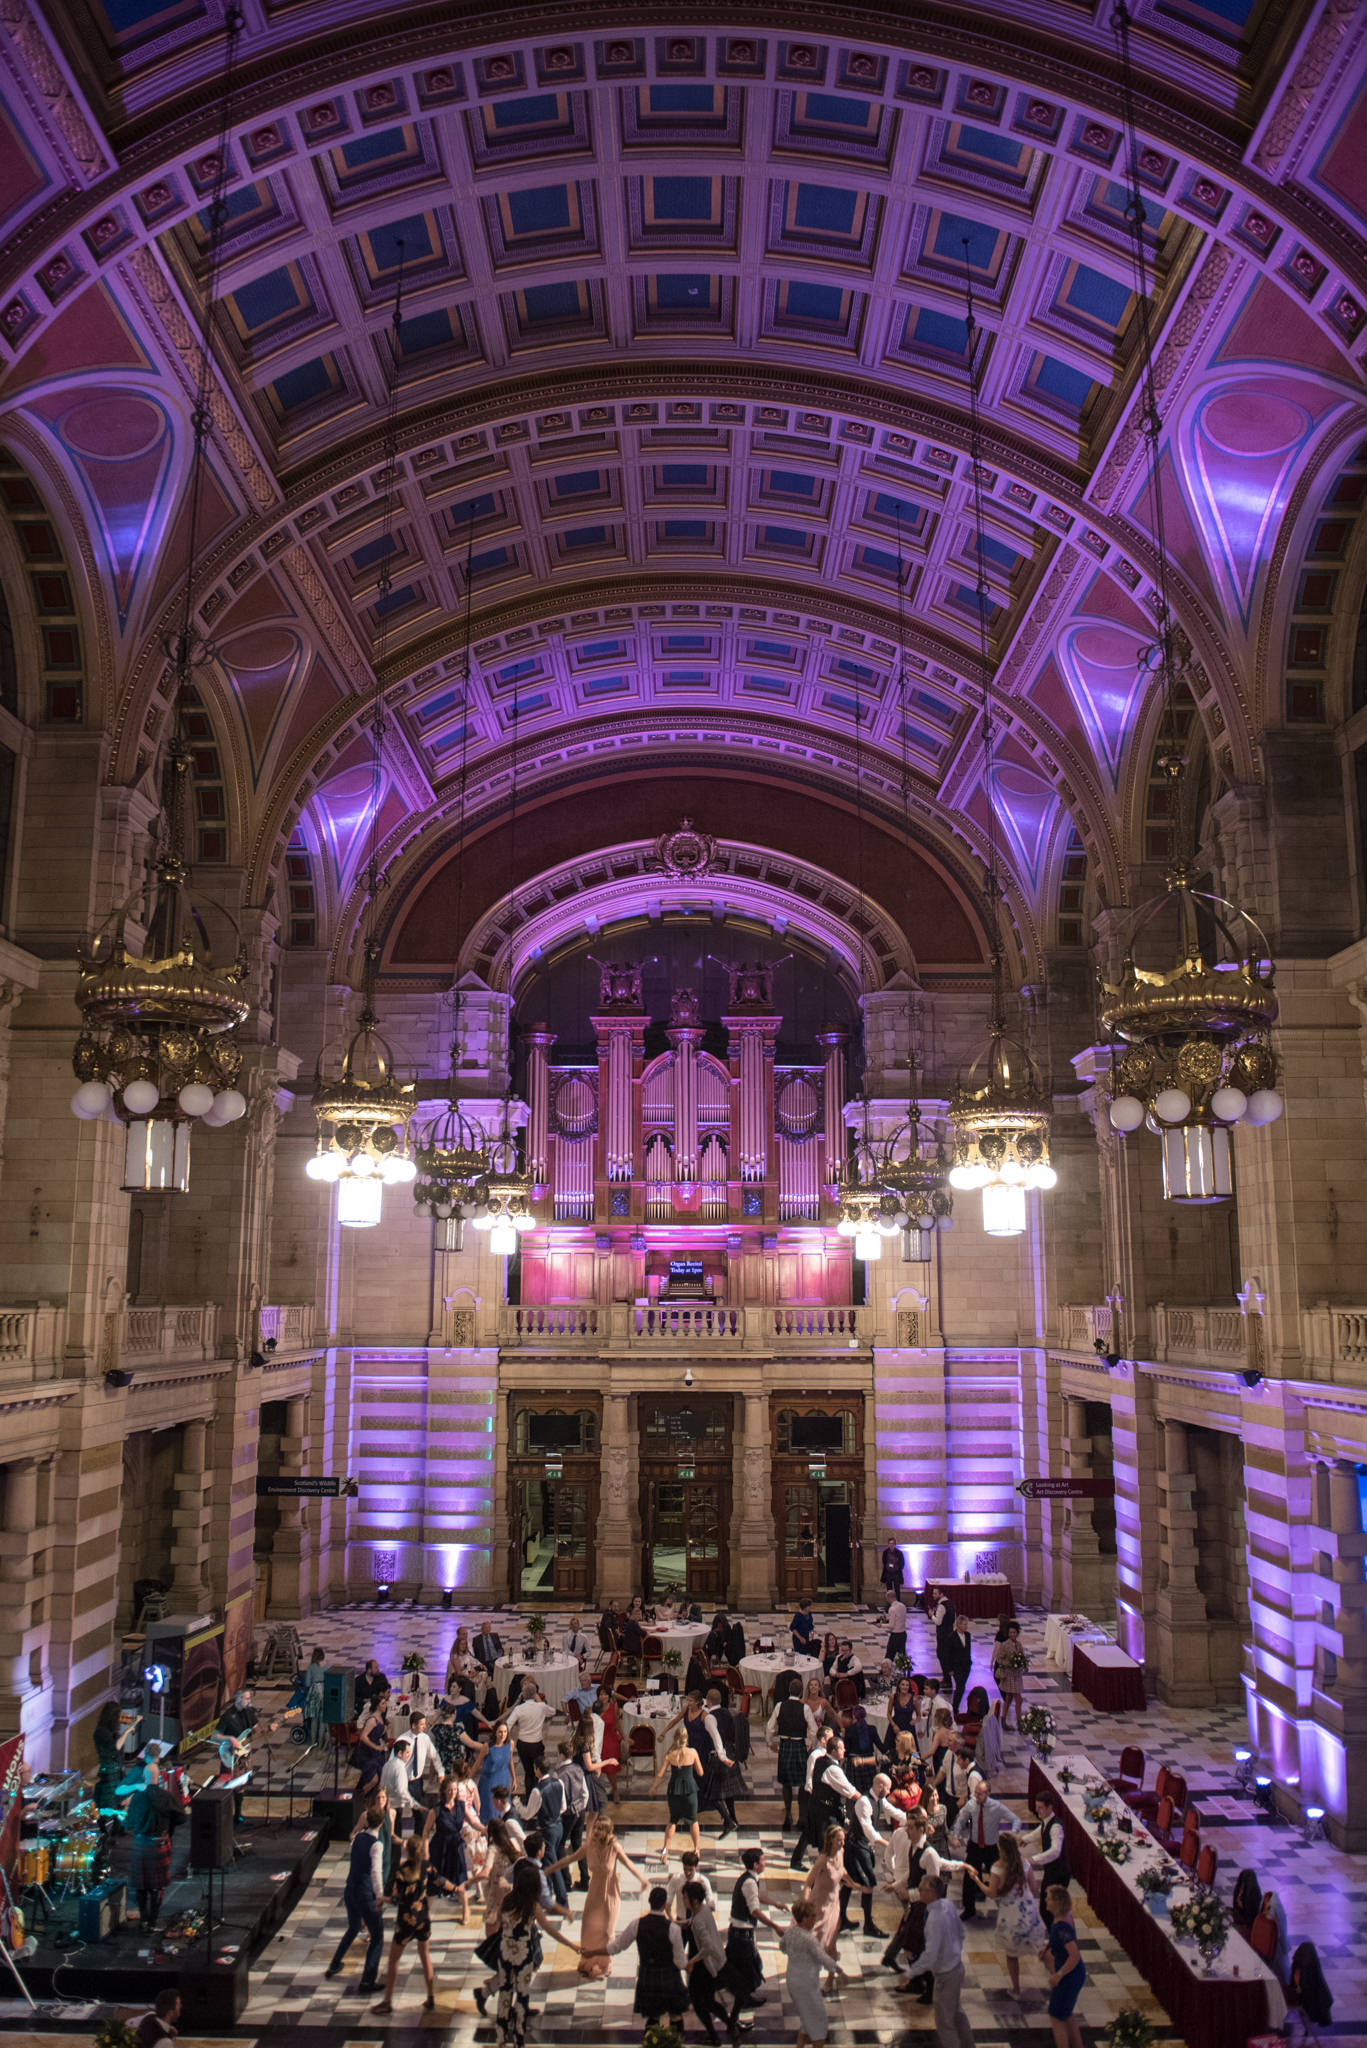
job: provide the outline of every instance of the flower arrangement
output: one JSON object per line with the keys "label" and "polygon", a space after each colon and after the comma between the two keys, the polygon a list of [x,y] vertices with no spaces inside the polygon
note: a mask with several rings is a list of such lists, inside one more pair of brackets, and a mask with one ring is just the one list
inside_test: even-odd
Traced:
{"label": "flower arrangement", "polygon": [[535,1640],[539,1639],[545,1632],[547,1625],[547,1618],[544,1613],[530,1613],[526,1618],[526,1625],[529,1635]]}
{"label": "flower arrangement", "polygon": [[1094,1777],[1083,1780],[1083,1792],[1089,1799],[1105,1801],[1109,1798],[1111,1788],[1105,1780]]}
{"label": "flower arrangement", "polygon": [[1018,1726],[1042,1761],[1052,1753],[1055,1740],[1055,1724],[1052,1714],[1044,1707],[1036,1705],[1029,1708],[1018,1720]]}
{"label": "flower arrangement", "polygon": [[405,1673],[419,1674],[426,1669],[426,1660],[420,1651],[410,1651],[404,1655],[401,1664],[401,1671]]}
{"label": "flower arrangement", "polygon": [[1017,1643],[1010,1646],[998,1661],[999,1668],[1012,1672],[1026,1672],[1029,1668],[1028,1656],[1021,1644]]}
{"label": "flower arrangement", "polygon": [[1171,1907],[1170,1916],[1175,1934],[1194,1940],[1209,1970],[1223,1949],[1228,1938],[1231,1923],[1228,1911],[1218,1895],[1212,1891],[1202,1891]]}
{"label": "flower arrangement", "polygon": [[646,2028],[642,2041],[642,2048],[684,2048],[684,2036],[678,2029],[665,2022],[657,2021]]}
{"label": "flower arrangement", "polygon": [[1128,1861],[1132,1853],[1132,1845],[1125,1837],[1113,1834],[1099,1836],[1098,1845],[1103,1856],[1115,1866],[1122,1865]]}
{"label": "flower arrangement", "polygon": [[1066,1763],[1060,1767],[1058,1774],[1058,1780],[1065,1793],[1069,1792],[1075,1780],[1075,1775]]}
{"label": "flower arrangement", "polygon": [[1172,1870],[1163,1864],[1147,1864],[1137,1871],[1135,1881],[1138,1888],[1144,1895],[1167,1894],[1174,1880]]}
{"label": "flower arrangement", "polygon": [[1110,2048],[1152,2048],[1156,2038],[1155,2027],[1137,2008],[1127,2007],[1116,2014],[1102,2034],[1102,2038]]}
{"label": "flower arrangement", "polygon": [[136,2048],[137,2037],[134,2027],[116,2017],[104,2021],[96,2030],[93,2037],[95,2048]]}
{"label": "flower arrangement", "polygon": [[661,1656],[661,1663],[668,1670],[672,1672],[678,1670],[682,1663],[682,1654],[678,1648],[670,1646],[664,1649]]}

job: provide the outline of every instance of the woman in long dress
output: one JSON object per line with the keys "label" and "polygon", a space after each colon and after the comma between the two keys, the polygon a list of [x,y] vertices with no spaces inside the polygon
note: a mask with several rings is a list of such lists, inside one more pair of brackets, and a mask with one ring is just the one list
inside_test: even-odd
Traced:
{"label": "woman in long dress", "polygon": [[452,1775],[441,1780],[437,1806],[432,1813],[429,1846],[429,1887],[446,1895],[458,1897],[462,1907],[462,1925],[468,1925],[469,1907],[467,1887],[468,1869],[464,1840],[467,1810],[459,1795],[459,1780]]}
{"label": "woman in long dress", "polygon": [[605,1976],[610,1973],[611,1961],[603,1952],[615,1934],[620,1902],[620,1867],[624,1865],[639,1885],[644,1885],[645,1877],[617,1841],[612,1819],[604,1813],[595,1814],[585,1840],[590,1885],[585,1899],[581,1923],[582,1956],[578,1967],[580,1974],[588,1977]]}
{"label": "woman in long dress", "polygon": [[593,1711],[603,1725],[598,1755],[598,1761],[603,1784],[609,1798],[615,1798],[615,1787],[620,1765],[620,1733],[615,1700],[605,1688],[600,1685]]}
{"label": "woman in long dress", "polygon": [[1019,1625],[1013,1621],[1008,1623],[1005,1639],[994,1643],[992,1654],[992,1674],[1001,1694],[1003,1726],[1009,1725],[1011,1710],[1014,1704],[1018,1726],[1024,1691],[1024,1678],[1027,1666]]}
{"label": "woman in long dress", "polygon": [[825,1947],[815,1933],[816,1910],[810,1897],[804,1895],[792,1907],[792,1920],[780,1938],[780,1945],[786,1957],[786,1986],[797,2013],[798,2025],[796,2048],[819,2048],[827,2039],[829,2023],[821,1985],[822,1968],[831,1976],[843,1975],[833,1948]]}
{"label": "woman in long dress", "polygon": [[478,1783],[481,1821],[486,1825],[496,1816],[492,1800],[493,1790],[499,1786],[511,1788],[510,1747],[506,1722],[500,1720],[492,1730],[490,1740],[485,1743],[474,1742],[467,1736],[463,1737],[473,1754],[473,1759],[478,1769]]}
{"label": "woman in long dress", "polygon": [[[580,1945],[561,1933],[549,1919],[540,1904],[540,1871],[533,1862],[521,1863],[515,1879],[501,1903],[494,1935],[498,1943],[496,1969],[498,1997],[495,2037],[501,2048],[523,2048],[530,2016],[530,1992],[542,1958],[541,1932],[578,1954]],[[486,2001],[478,1991],[475,1996],[482,2012]]]}
{"label": "woman in long dress", "polygon": [[700,1853],[701,1842],[698,1815],[698,1789],[703,1777],[703,1768],[700,1758],[689,1742],[685,1728],[681,1725],[675,1733],[672,1745],[652,1783],[651,1792],[657,1791],[662,1780],[668,1775],[667,1802],[668,1819],[660,1854],[667,1861],[676,1828],[681,1825],[688,1829],[694,1851]]}
{"label": "woman in long dress", "polygon": [[965,1874],[987,1897],[998,1901],[992,1936],[994,1948],[1005,1962],[1013,1997],[1020,1998],[1020,1958],[1037,1954],[1046,1935],[1031,1883],[1031,1874],[1022,1857],[1017,1837],[1006,1831],[998,1837],[998,1858],[985,1879],[968,1865]]}
{"label": "woman in long dress", "polygon": [[[825,1830],[820,1851],[808,1875],[802,1896],[810,1902],[812,1910],[811,1933],[821,1948],[830,1956],[835,1953],[841,1915],[840,1895],[842,1887],[849,1883],[844,1864],[845,1830],[832,1824]],[[834,1975],[828,1973],[826,1989],[834,1990]]]}

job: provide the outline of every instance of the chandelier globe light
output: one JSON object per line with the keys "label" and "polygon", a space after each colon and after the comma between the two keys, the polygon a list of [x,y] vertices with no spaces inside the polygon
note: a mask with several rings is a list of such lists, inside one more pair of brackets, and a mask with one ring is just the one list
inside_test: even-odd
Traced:
{"label": "chandelier globe light", "polygon": [[968,1074],[954,1086],[949,1105],[954,1157],[947,1181],[953,1190],[982,1191],[982,1222],[986,1234],[1002,1237],[1021,1236],[1027,1227],[1026,1190],[1046,1192],[1058,1184],[1050,1158],[1052,1103],[1039,1070],[1028,1050],[1007,1033],[1003,947],[1001,934],[1002,900],[993,777],[994,760],[993,679],[990,640],[979,384],[982,359],[965,241],[966,301],[965,327],[969,369],[970,449],[977,560],[976,604],[985,687],[983,702],[983,784],[987,800],[986,922],[990,936],[992,986],[989,1043]]}
{"label": "chandelier globe light", "polygon": [[334,1071],[325,1073],[322,1061],[315,1079],[313,1104],[318,1130],[317,1149],[304,1168],[311,1180],[338,1186],[338,1223],[352,1227],[373,1227],[381,1220],[383,1187],[412,1183],[419,1170],[408,1148],[409,1125],[416,1103],[416,1086],[397,1080],[392,1050],[380,1031],[367,989],[356,1032],[347,1041]]}
{"label": "chandelier globe light", "polygon": [[191,902],[186,848],[191,755],[185,716],[193,695],[193,670],[210,660],[214,650],[194,631],[199,529],[210,427],[213,374],[210,344],[230,160],[226,146],[237,45],[245,17],[231,5],[224,15],[225,52],[220,94],[217,167],[207,209],[206,280],[198,358],[187,498],[189,525],[177,631],[166,642],[172,669],[173,725],[166,756],[154,902],[139,945],[130,944],[130,927],[139,924],[140,888],[77,953],[80,975],[74,998],[83,1022],[71,1059],[78,1086],[70,1102],[74,1116],[85,1121],[113,1114],[126,1126],[122,1187],[129,1192],[187,1192],[189,1184],[191,1128],[221,1128],[245,1116],[247,1100],[236,1085],[243,1057],[234,1037],[252,1007],[242,991],[249,965],[234,927],[234,959],[224,966],[226,946],[210,947],[205,908]]}
{"label": "chandelier globe light", "polygon": [[929,1238],[938,1225],[952,1213],[953,1197],[948,1181],[950,1158],[946,1148],[923,1130],[913,1071],[908,1113],[885,1139],[872,1140],[866,1129],[855,1147],[855,1167],[860,1187],[857,1191],[867,1212],[867,1228],[881,1237],[902,1233],[906,1241],[904,1256],[923,1264],[930,1257]]}
{"label": "chandelier globe light", "polygon": [[[1179,862],[1169,874],[1166,891],[1138,912],[1121,972],[1115,984],[1100,984],[1099,1021],[1113,1041],[1109,1125],[1122,1136],[1147,1128],[1161,1138],[1164,1199],[1191,1205],[1226,1200],[1233,1192],[1230,1130],[1240,1122],[1255,1128],[1277,1120],[1283,1107],[1269,1035],[1278,1013],[1267,940],[1254,919],[1225,900],[1192,888],[1188,869]],[[1178,925],[1175,963],[1167,970],[1141,970],[1134,960],[1136,941],[1168,905],[1175,905]]]}
{"label": "chandelier globe light", "polygon": [[[1164,1199],[1201,1205],[1226,1200],[1233,1192],[1230,1128],[1241,1122],[1255,1127],[1274,1121],[1283,1111],[1269,1035],[1278,1013],[1266,936],[1250,915],[1219,896],[1192,888],[1190,865],[1178,860],[1169,871],[1165,891],[1137,912],[1119,979],[1099,989],[1099,1021],[1112,1040],[1111,1128],[1122,1136],[1146,1127],[1161,1138]],[[1114,15],[1127,138],[1127,207],[1140,342],[1138,417],[1146,452],[1148,506],[1157,564],[1154,598],[1158,632],[1142,663],[1163,694],[1166,745],[1159,765],[1172,787],[1171,812],[1180,818],[1184,765],[1177,702],[1182,653],[1172,614],[1160,471],[1163,433],[1149,314],[1146,209],[1140,179],[1129,12],[1120,0]],[[1157,971],[1136,964],[1137,941],[1168,906],[1176,906],[1176,935],[1171,967]]]}

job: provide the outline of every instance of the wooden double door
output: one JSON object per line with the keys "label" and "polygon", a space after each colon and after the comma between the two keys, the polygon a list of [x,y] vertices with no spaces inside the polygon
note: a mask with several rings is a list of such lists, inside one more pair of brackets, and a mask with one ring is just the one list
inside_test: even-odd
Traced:
{"label": "wooden double door", "polygon": [[669,1591],[705,1606],[725,1603],[729,1578],[729,1535],[732,1495],[733,1416],[730,1396],[703,1402],[684,1397],[641,1397],[639,1401],[640,1441],[640,1509],[642,1536],[642,1579],[646,1599],[660,1598]]}

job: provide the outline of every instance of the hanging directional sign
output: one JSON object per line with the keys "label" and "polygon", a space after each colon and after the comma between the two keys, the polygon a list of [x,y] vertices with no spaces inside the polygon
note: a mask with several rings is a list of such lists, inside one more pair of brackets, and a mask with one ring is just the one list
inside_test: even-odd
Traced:
{"label": "hanging directional sign", "polygon": [[338,1498],[341,1494],[342,1480],[336,1477],[311,1477],[296,1475],[283,1475],[270,1477],[257,1477],[256,1490],[258,1496],[284,1497]]}
{"label": "hanging directional sign", "polygon": [[1098,1499],[1114,1497],[1115,1489],[1113,1479],[1085,1478],[1044,1478],[1023,1479],[1014,1489],[1025,1499]]}

